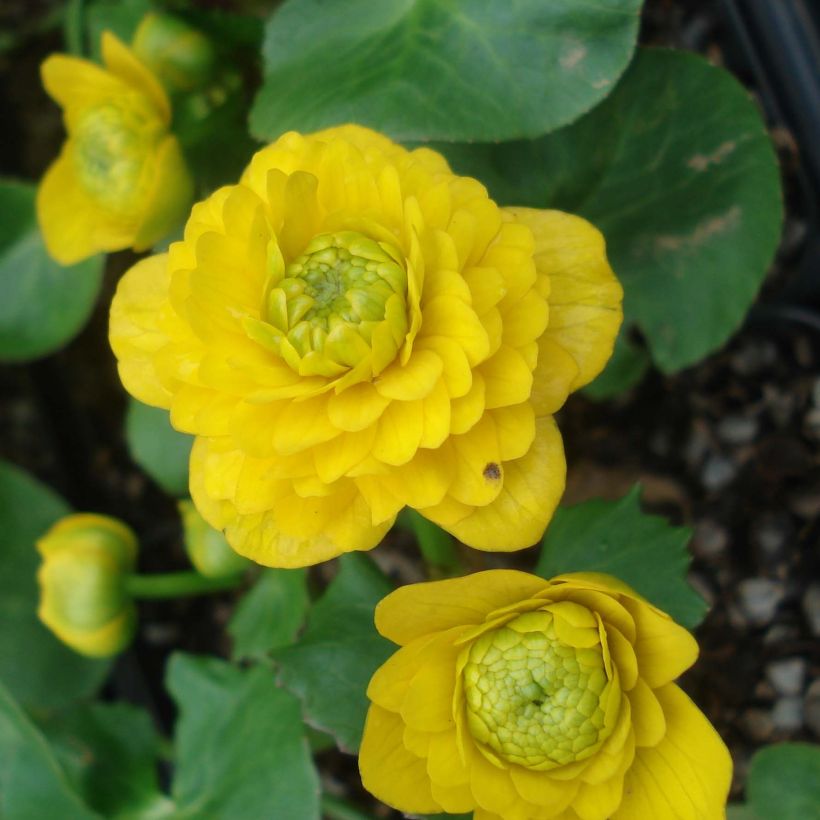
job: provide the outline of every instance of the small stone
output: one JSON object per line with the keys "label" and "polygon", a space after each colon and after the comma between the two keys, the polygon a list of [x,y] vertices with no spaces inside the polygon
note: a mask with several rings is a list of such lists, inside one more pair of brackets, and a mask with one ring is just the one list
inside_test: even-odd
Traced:
{"label": "small stone", "polygon": [[771,342],[752,342],[745,345],[731,357],[731,366],[736,372],[742,375],[751,375],[774,362],[777,357],[777,350]]}
{"label": "small stone", "polygon": [[693,423],[691,433],[685,445],[683,453],[685,459],[690,468],[695,468],[702,462],[710,448],[711,444],[711,438],[707,425],[701,420],[697,420]]}
{"label": "small stone", "polygon": [[754,440],[759,430],[758,420],[753,417],[739,416],[726,416],[720,423],[717,429],[717,433],[720,439],[729,444],[734,445],[739,445],[748,443]]}
{"label": "small stone", "polygon": [[791,520],[787,514],[768,514],[761,517],[753,523],[751,534],[752,539],[766,558],[775,558],[779,556],[791,532]]}
{"label": "small stone", "polygon": [[749,623],[755,626],[766,626],[772,621],[778,606],[785,596],[785,590],[783,584],[766,578],[748,578],[738,584],[739,601],[740,606]]}
{"label": "small stone", "polygon": [[788,641],[798,640],[800,636],[800,630],[791,624],[778,623],[774,623],[766,632],[763,639],[764,644],[768,646],[776,646],[781,645]]}
{"label": "small stone", "polygon": [[697,523],[691,544],[692,551],[699,557],[706,560],[714,559],[725,553],[729,538],[727,530],[711,519],[705,519]]}
{"label": "small stone", "polygon": [[820,408],[815,407],[807,412],[804,418],[804,427],[806,434],[815,439],[820,439]]}
{"label": "small stone", "polygon": [[815,582],[809,585],[804,594],[802,600],[802,608],[811,633],[816,637],[820,637],[820,583]]}
{"label": "small stone", "polygon": [[757,708],[753,708],[746,711],[742,716],[740,721],[744,732],[752,740],[758,742],[764,742],[770,739],[774,732],[775,727],[771,715],[768,711]]}
{"label": "small stone", "polygon": [[725,488],[733,481],[737,474],[737,465],[731,460],[720,454],[712,454],[706,461],[701,473],[701,483],[708,491],[716,491]]}
{"label": "small stone", "polygon": [[766,668],[766,676],[778,693],[784,696],[793,696],[798,695],[802,692],[807,668],[806,660],[802,658],[789,658],[769,663]]}
{"label": "small stone", "polygon": [[807,691],[804,701],[803,717],[805,725],[820,739],[820,677],[812,682]]}
{"label": "small stone", "polygon": [[774,726],[778,731],[789,732],[793,732],[798,730],[802,727],[803,721],[803,699],[800,697],[791,696],[781,698],[776,702],[772,711],[771,715]]}
{"label": "small stone", "polygon": [[820,485],[815,484],[807,489],[795,492],[789,499],[789,507],[793,513],[802,518],[807,519],[813,519],[820,515]]}

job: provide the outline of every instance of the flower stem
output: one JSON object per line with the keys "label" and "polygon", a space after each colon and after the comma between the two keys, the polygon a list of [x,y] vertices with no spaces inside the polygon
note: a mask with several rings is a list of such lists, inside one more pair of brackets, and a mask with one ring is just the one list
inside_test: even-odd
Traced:
{"label": "flower stem", "polygon": [[84,5],[83,0],[69,0],[66,7],[64,29],[65,33],[66,43],[69,53],[80,57],[84,56]]}
{"label": "flower stem", "polygon": [[372,820],[371,816],[365,813],[341,799],[325,794],[321,798],[321,805],[323,816],[332,820]]}
{"label": "flower stem", "polygon": [[134,598],[160,599],[199,595],[228,590],[238,587],[242,581],[242,574],[216,578],[209,578],[192,571],[147,575],[131,575],[126,580],[126,589]]}

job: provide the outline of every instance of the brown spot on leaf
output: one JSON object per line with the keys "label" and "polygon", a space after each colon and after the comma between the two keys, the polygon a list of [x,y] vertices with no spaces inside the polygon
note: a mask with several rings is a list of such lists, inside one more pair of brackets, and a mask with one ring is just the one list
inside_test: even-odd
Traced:
{"label": "brown spot on leaf", "polygon": [[704,171],[711,165],[718,165],[728,156],[733,152],[736,146],[736,141],[727,141],[720,145],[712,154],[706,155],[695,155],[688,160],[687,165],[691,168],[697,171]]}
{"label": "brown spot on leaf", "polygon": [[712,237],[732,230],[740,224],[742,211],[739,206],[734,206],[723,214],[703,221],[697,225],[691,233],[678,235],[660,235],[655,238],[654,245],[655,255],[696,248]]}
{"label": "brown spot on leaf", "polygon": [[483,474],[484,478],[489,481],[498,481],[501,477],[501,469],[500,465],[494,462],[488,462],[484,469]]}

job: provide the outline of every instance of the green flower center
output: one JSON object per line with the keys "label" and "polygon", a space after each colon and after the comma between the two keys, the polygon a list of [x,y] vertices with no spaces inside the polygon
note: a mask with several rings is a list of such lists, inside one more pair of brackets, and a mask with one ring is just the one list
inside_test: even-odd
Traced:
{"label": "green flower center", "polygon": [[89,109],[80,119],[73,133],[73,154],[76,171],[81,185],[94,200],[115,214],[127,214],[139,208],[143,185],[143,169],[153,147],[155,125],[147,122],[137,111],[112,103]]}
{"label": "green flower center", "polygon": [[407,277],[399,252],[385,243],[375,241],[357,232],[346,231],[315,236],[301,255],[285,267],[284,274],[271,288],[267,302],[267,318],[275,337],[268,340],[294,369],[302,375],[337,376],[352,368],[367,369],[367,377],[376,374],[394,359],[407,331],[406,305]]}
{"label": "green flower center", "polygon": [[474,737],[504,760],[531,768],[548,769],[588,757],[598,748],[608,732],[605,728],[605,702],[608,682],[601,645],[578,649],[557,639],[552,613],[534,612],[519,616],[501,628],[484,634],[472,644],[463,673],[469,731]]}

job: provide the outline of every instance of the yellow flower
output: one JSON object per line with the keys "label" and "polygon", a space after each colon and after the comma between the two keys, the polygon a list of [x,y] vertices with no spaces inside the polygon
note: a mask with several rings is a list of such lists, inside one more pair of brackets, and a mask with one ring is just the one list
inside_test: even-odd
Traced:
{"label": "yellow flower", "polygon": [[443,158],[429,148],[408,151],[365,127],[343,126],[307,136],[290,133],[256,154],[238,185],[225,187],[194,208],[182,242],[132,268],[121,281],[111,311],[110,337],[125,388],[143,402],[170,409],[172,425],[197,437],[190,460],[191,495],[201,513],[242,554],[271,566],[303,566],[378,544],[402,506],[413,507],[472,547],[505,550],[527,547],[539,539],[564,489],[565,467],[562,442],[552,417],[571,391],[591,381],[608,359],[621,318],[621,289],[606,261],[602,236],[584,220],[560,212],[498,207],[478,181],[454,175]]}
{"label": "yellow flower", "polygon": [[37,575],[40,591],[39,618],[59,639],[79,653],[93,657],[105,657],[118,653],[131,641],[136,625],[136,611],[132,600],[125,587],[126,576],[133,570],[137,552],[137,541],[132,531],[116,519],[94,514],[74,514],[61,519],[36,543],[43,560]]}
{"label": "yellow flower", "polygon": [[57,160],[48,169],[40,185],[37,198],[38,219],[48,251],[61,264],[71,264],[101,251],[113,251],[131,247],[137,251],[149,248],[180,223],[192,202],[193,184],[176,138],[169,131],[171,112],[167,95],[151,72],[113,35],[107,32],[102,36],[102,51],[105,68],[85,60],[63,55],[51,55],[42,65],[42,80],[49,95],[63,107],[68,138]]}
{"label": "yellow flower", "polygon": [[382,634],[402,647],[375,674],[367,691],[371,702],[358,761],[364,786],[382,801],[408,813],[475,812],[475,820],[716,820],[723,817],[732,772],[729,753],[710,723],[673,681],[696,660],[698,649],[691,635],[617,579],[596,573],[567,574],[547,581],[520,571],[496,570],[451,580],[402,587],[384,599],[376,608],[376,626]]}

